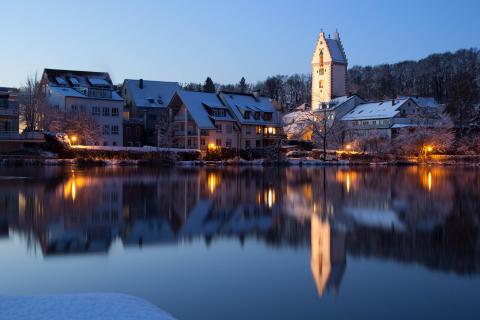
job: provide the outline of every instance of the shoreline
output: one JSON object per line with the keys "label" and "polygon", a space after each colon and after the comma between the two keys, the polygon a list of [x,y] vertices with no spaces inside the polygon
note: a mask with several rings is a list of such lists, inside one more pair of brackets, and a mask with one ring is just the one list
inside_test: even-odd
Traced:
{"label": "shoreline", "polygon": [[311,167],[336,166],[340,167],[345,166],[357,166],[374,167],[379,166],[383,167],[388,166],[461,166],[480,167],[480,162],[458,161],[451,159],[438,160],[433,159],[425,162],[417,159],[380,161],[344,160],[332,161],[327,161],[312,159],[294,159],[272,160],[259,159],[257,160],[228,160],[210,161],[204,160],[174,161],[157,160],[113,159],[55,158],[30,157],[18,156],[0,156],[0,167],[20,167],[24,166],[33,167],[44,166],[42,167],[57,166],[96,167],[112,166],[135,167],[208,167],[223,167],[228,166],[249,167]]}

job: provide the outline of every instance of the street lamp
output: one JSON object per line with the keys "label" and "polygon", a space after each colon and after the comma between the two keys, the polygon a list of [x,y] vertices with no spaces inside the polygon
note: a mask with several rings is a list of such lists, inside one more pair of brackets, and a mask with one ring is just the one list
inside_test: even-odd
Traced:
{"label": "street lamp", "polygon": [[427,145],[423,147],[423,149],[425,160],[427,157],[428,153],[433,151],[433,146],[429,145]]}
{"label": "street lamp", "polygon": [[72,143],[75,144],[77,141],[77,136],[73,135],[75,136],[72,136],[69,138]]}

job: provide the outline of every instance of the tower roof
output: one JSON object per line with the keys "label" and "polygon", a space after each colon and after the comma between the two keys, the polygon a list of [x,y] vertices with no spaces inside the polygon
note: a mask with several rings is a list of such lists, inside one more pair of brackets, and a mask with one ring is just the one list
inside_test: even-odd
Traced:
{"label": "tower roof", "polygon": [[339,34],[336,31],[334,38],[326,37],[324,32],[321,32],[316,45],[312,59],[312,63],[316,61],[321,50],[327,49],[325,50],[329,52],[324,51],[324,55],[329,56],[332,62],[346,64],[348,63]]}

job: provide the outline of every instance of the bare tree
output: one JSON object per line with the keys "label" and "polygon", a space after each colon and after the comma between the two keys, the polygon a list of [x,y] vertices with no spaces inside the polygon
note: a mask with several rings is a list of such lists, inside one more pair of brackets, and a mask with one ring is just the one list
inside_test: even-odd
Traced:
{"label": "bare tree", "polygon": [[159,147],[170,147],[173,133],[173,124],[170,117],[171,117],[169,110],[162,110],[158,116],[156,127],[157,131],[157,143]]}
{"label": "bare tree", "polygon": [[36,73],[34,75],[28,76],[24,85],[20,90],[19,96],[20,108],[20,122],[25,125],[25,131],[38,131],[43,129],[42,124],[48,105],[46,101],[45,96],[40,87],[40,82]]}

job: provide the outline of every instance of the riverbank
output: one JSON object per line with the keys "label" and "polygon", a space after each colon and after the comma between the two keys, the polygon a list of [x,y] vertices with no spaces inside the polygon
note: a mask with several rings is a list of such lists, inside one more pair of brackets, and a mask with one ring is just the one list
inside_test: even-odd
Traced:
{"label": "riverbank", "polygon": [[147,159],[102,158],[68,158],[9,156],[0,156],[0,166],[6,167],[13,166],[71,166],[84,167],[107,166],[164,166],[171,167],[175,166],[190,167],[215,166],[324,166],[403,166],[426,165],[449,166],[480,166],[480,157],[450,156],[432,156],[426,161],[415,157],[395,159],[386,161],[382,160],[373,160],[369,159],[363,160],[358,159],[352,160],[323,161],[323,160],[305,158],[305,159],[294,158],[278,160],[258,159],[254,160],[232,159],[216,161],[198,160],[177,160],[163,157],[159,158],[152,157]]}

